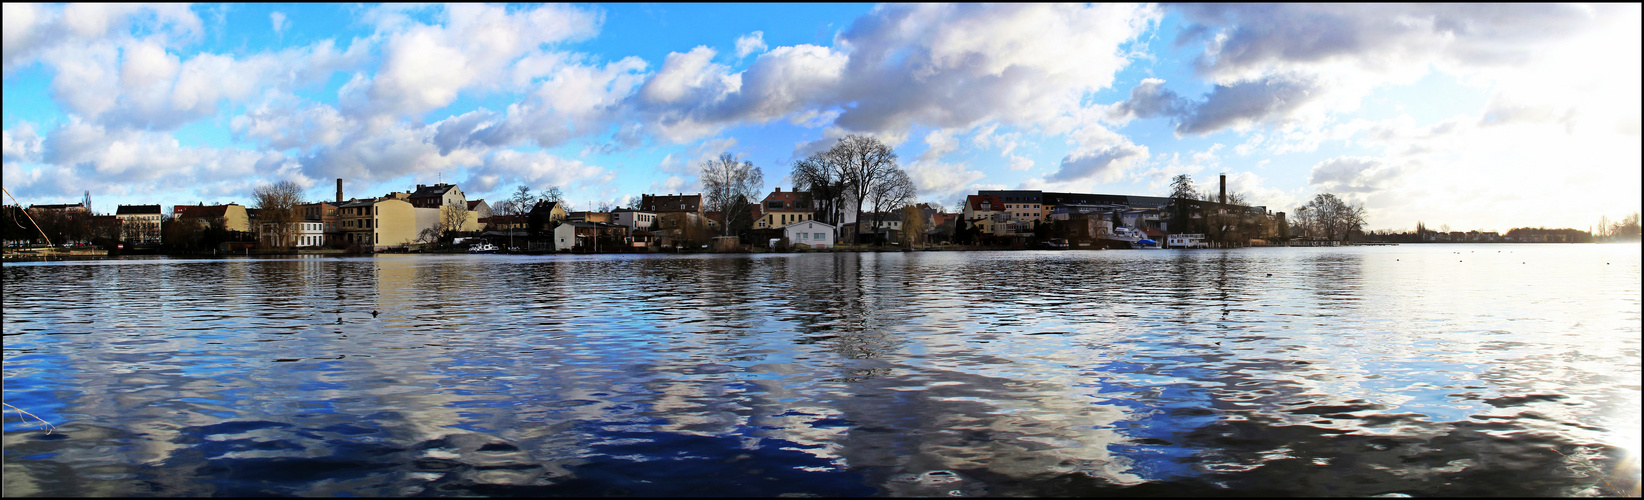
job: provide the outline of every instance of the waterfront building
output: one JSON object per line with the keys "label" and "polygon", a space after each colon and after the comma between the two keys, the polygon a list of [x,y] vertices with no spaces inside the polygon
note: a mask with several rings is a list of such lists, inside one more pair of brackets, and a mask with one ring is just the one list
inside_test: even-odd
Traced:
{"label": "waterfront building", "polygon": [[35,204],[30,206],[27,210],[32,214],[36,214],[48,212],[79,213],[88,213],[89,211],[84,202],[72,204],[51,204],[41,205]]}
{"label": "waterfront building", "polygon": [[485,228],[483,221],[493,216],[493,209],[483,199],[467,201],[467,210],[473,213],[473,219],[480,226],[474,230],[484,230]]}
{"label": "waterfront building", "polygon": [[654,226],[656,222],[656,214],[654,213],[641,210],[626,208],[621,208],[611,211],[612,223],[629,227],[631,232],[648,229]]}
{"label": "waterfront building", "polygon": [[967,195],[962,221],[979,230],[980,234],[989,235],[1003,235],[1005,230],[1001,225],[1005,223],[1008,217],[1005,213],[1004,202],[998,196],[990,194]]}
{"label": "waterfront building", "polygon": [[613,223],[612,213],[608,212],[579,211],[568,212],[566,220],[582,222]]}
{"label": "waterfront building", "polygon": [[754,229],[779,228],[797,222],[810,220],[814,219],[814,210],[810,192],[783,191],[781,187],[776,187],[774,191],[768,195],[757,205],[753,209],[752,217],[755,221]]}
{"label": "waterfront building", "polygon": [[466,210],[468,206],[465,196],[456,185],[443,184],[427,185],[418,184],[415,191],[408,194],[405,198],[413,207],[422,208],[435,208],[443,206],[454,206],[461,207]]}
{"label": "waterfront building", "polygon": [[656,214],[658,230],[654,231],[663,246],[673,245],[675,240],[688,241],[694,244],[704,244],[709,240],[712,225],[706,216],[700,194],[684,195],[656,195],[642,194],[641,199],[640,210]]}
{"label": "waterfront building", "polygon": [[805,244],[811,248],[832,248],[837,238],[836,226],[813,220],[805,220],[784,225],[780,228],[791,245]]}
{"label": "waterfront building", "polygon": [[408,201],[394,197],[386,197],[381,199],[353,200],[337,206],[345,243],[369,248],[373,251],[382,251],[391,248],[406,246],[418,240],[419,224],[417,210]]}
{"label": "waterfront building", "polygon": [[301,224],[297,232],[298,236],[297,247],[318,247],[331,245],[341,240],[342,234],[337,214],[337,205],[330,203],[321,202],[297,205],[295,209]]}
{"label": "waterfront building", "polygon": [[250,232],[250,220],[249,215],[245,207],[232,203],[222,205],[215,205],[207,206],[202,204],[194,206],[182,205],[174,206],[173,218],[198,218],[205,227],[241,232]]}
{"label": "waterfront building", "polygon": [[627,241],[627,227],[608,223],[577,221],[567,221],[558,224],[553,232],[553,245],[551,250],[556,252],[567,251],[595,252],[617,250],[619,245],[625,246]]}
{"label": "waterfront building", "polygon": [[152,205],[119,205],[115,216],[119,222],[120,228],[120,240],[128,243],[143,244],[157,244],[162,242],[161,227],[163,216],[160,204]]}

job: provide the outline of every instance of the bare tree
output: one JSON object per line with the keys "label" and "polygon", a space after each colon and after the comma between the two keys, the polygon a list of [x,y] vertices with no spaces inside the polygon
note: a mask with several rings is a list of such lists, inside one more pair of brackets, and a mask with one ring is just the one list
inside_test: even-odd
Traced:
{"label": "bare tree", "polygon": [[[269,231],[274,237],[273,246],[282,248],[290,246],[295,232],[298,215],[295,207],[302,204],[301,195],[302,188],[292,181],[282,181],[257,187],[253,193],[254,206],[260,210],[260,223],[269,226]],[[255,231],[261,228],[251,228]]]}
{"label": "bare tree", "polygon": [[[537,200],[542,201],[559,203],[567,211],[571,210],[571,204],[565,198],[561,189],[557,186],[550,185],[547,189],[544,190],[538,195]],[[516,196],[520,195],[517,191]]]}
{"label": "bare tree", "polygon": [[841,221],[845,186],[839,162],[836,157],[828,152],[819,152],[805,158],[794,162],[790,176],[794,181],[794,190],[810,193],[815,213],[813,219],[837,226]]}
{"label": "bare tree", "polygon": [[516,215],[523,214],[531,208],[536,200],[535,196],[532,196],[530,188],[522,184],[517,186],[515,191],[506,200],[504,204],[508,206],[505,215]]}
{"label": "bare tree", "polygon": [[1320,193],[1302,209],[1298,209],[1298,214],[1304,209],[1311,222],[1327,239],[1345,241],[1350,233],[1361,229],[1365,221],[1365,210],[1361,204],[1356,203],[1350,204],[1329,193]]}
{"label": "bare tree", "polygon": [[462,231],[467,220],[468,212],[465,206],[457,205],[441,205],[440,209],[439,225],[438,228],[442,237],[449,238]]}
{"label": "bare tree", "polygon": [[898,168],[893,168],[884,172],[881,177],[867,192],[873,208],[873,215],[872,229],[875,234],[881,229],[884,218],[890,210],[895,210],[900,207],[906,206],[917,197],[917,189],[911,180],[904,171]]}
{"label": "bare tree", "polygon": [[764,186],[761,170],[748,161],[737,162],[733,154],[723,153],[717,159],[702,161],[700,177],[704,187],[704,203],[707,210],[720,212],[725,220],[721,228],[724,235],[732,234],[734,222],[749,215],[751,204],[757,202],[757,197]]}
{"label": "bare tree", "polygon": [[862,220],[862,208],[874,191],[875,186],[890,179],[893,171],[899,171],[896,154],[884,143],[873,137],[852,134],[840,139],[828,153],[837,164],[844,184],[844,199],[850,201],[859,226]]}

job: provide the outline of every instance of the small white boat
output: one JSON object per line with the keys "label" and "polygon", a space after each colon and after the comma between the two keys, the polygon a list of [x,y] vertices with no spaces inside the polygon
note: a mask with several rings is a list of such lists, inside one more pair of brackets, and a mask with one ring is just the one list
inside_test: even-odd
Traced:
{"label": "small white boat", "polygon": [[482,243],[469,246],[468,253],[476,254],[497,253],[500,249],[500,248],[489,243]]}

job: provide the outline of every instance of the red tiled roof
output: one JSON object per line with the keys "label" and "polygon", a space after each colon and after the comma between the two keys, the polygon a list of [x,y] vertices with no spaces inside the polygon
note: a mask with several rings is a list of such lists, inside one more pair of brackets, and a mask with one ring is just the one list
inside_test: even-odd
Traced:
{"label": "red tiled roof", "polygon": [[966,197],[966,202],[973,211],[982,211],[981,204],[985,201],[989,203],[989,211],[1004,211],[1005,205],[1001,198],[995,195],[979,195],[970,195]]}

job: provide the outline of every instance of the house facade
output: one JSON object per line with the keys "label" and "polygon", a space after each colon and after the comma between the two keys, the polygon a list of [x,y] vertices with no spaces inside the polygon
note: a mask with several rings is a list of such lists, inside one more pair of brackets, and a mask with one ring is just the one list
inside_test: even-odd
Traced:
{"label": "house facade", "polygon": [[783,232],[783,236],[787,238],[790,245],[804,244],[812,248],[833,248],[837,239],[837,232],[835,226],[814,220],[806,220],[788,224],[780,228]]}
{"label": "house facade", "polygon": [[810,193],[790,191],[784,192],[781,187],[777,188],[754,207],[753,217],[755,221],[753,227],[757,229],[774,228],[780,228],[792,223],[814,219],[814,210]]}
{"label": "house facade", "polygon": [[[295,208],[299,220],[304,224],[314,224],[299,227],[297,232],[299,241],[297,246],[316,247],[331,245],[342,239],[337,213],[337,205],[330,203],[321,202],[298,205]],[[318,236],[318,244],[304,244],[314,241],[314,236]],[[318,233],[313,232],[317,227]]]}
{"label": "house facade", "polygon": [[174,218],[197,218],[207,227],[231,231],[246,232],[250,231],[250,219],[246,208],[236,204],[206,206],[202,204],[193,206],[183,205],[174,206],[173,214]]}
{"label": "house facade", "polygon": [[1009,221],[1004,208],[1005,203],[996,195],[989,195],[979,194],[967,196],[962,221],[978,229],[981,234],[994,235],[1004,235],[1006,227],[1001,225]]}
{"label": "house facade", "polygon": [[413,206],[405,200],[392,198],[371,200],[355,200],[338,205],[339,221],[342,225],[345,244],[362,246],[377,251],[404,246],[418,238],[417,215]]}
{"label": "house facade", "polygon": [[415,207],[420,208],[437,208],[443,206],[455,206],[467,210],[468,204],[463,193],[457,186],[448,184],[423,185],[418,183],[417,189],[409,194],[405,199]]}
{"label": "house facade", "polygon": [[119,205],[115,216],[120,224],[120,239],[125,242],[141,244],[157,244],[162,242],[161,231],[161,224],[163,217],[160,204],[153,205]]}

